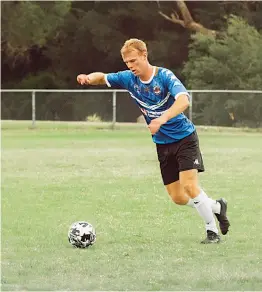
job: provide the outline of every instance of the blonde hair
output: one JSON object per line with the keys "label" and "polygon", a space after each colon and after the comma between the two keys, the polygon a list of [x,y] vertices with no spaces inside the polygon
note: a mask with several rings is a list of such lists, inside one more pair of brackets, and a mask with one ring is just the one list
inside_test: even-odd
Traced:
{"label": "blonde hair", "polygon": [[147,54],[147,47],[144,41],[134,38],[133,38],[126,41],[121,49],[121,54],[122,54],[129,51],[136,50],[142,53],[142,52],[146,52]]}

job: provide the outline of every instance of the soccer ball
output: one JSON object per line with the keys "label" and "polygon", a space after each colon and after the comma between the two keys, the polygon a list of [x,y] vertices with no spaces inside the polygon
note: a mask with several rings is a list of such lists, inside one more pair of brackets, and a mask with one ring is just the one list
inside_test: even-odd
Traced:
{"label": "soccer ball", "polygon": [[96,240],[96,233],[94,227],[89,223],[85,221],[80,221],[73,223],[70,227],[68,233],[68,237],[69,243],[71,243],[73,247],[80,248],[86,248],[94,244]]}

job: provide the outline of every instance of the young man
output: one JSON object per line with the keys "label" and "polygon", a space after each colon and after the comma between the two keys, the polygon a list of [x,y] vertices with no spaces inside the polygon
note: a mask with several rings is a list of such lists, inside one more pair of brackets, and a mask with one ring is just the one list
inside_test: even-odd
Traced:
{"label": "young man", "polygon": [[177,77],[169,69],[154,66],[149,63],[147,48],[145,43],[138,39],[131,39],[126,41],[121,50],[122,59],[127,66],[129,70],[106,74],[99,72],[88,74],[81,74],[77,76],[77,81],[82,85],[97,85],[106,84],[110,87],[126,89],[139,107],[145,118],[152,136],[153,142],[155,142],[163,181],[169,195],[176,204],[185,205],[196,208],[199,214],[203,219],[205,223],[207,236],[201,243],[216,243],[220,242],[220,238],[213,213],[218,219],[222,234],[227,234],[230,224],[226,215],[227,207],[227,203],[223,198],[216,201],[208,197],[200,187],[198,181],[198,172],[204,171],[204,167],[200,150],[198,138],[195,127],[191,121],[182,113],[189,105],[190,95]]}

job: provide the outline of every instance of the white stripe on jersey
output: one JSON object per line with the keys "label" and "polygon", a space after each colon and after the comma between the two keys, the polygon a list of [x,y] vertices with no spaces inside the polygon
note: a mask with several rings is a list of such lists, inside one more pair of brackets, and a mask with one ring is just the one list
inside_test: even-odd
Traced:
{"label": "white stripe on jersey", "polygon": [[106,84],[108,87],[111,87],[111,85],[108,81],[107,76],[107,74],[105,74],[104,77]]}
{"label": "white stripe on jersey", "polygon": [[168,100],[170,96],[170,92],[168,92],[166,97],[161,101],[157,104],[156,105],[152,105],[150,106],[134,96],[129,90],[129,92],[130,94],[132,98],[133,98],[141,105],[146,108],[147,108],[151,110],[153,110],[157,109],[165,104]]}
{"label": "white stripe on jersey", "polygon": [[188,92],[179,92],[179,93],[175,95],[174,99],[176,100],[178,97],[178,96],[183,95],[187,95],[190,100],[190,96]]}

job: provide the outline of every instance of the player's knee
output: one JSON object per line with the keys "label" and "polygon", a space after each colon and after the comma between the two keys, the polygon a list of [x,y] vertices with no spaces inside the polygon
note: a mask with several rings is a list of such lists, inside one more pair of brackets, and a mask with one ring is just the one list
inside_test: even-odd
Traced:
{"label": "player's knee", "polygon": [[196,196],[198,191],[198,187],[193,180],[188,180],[183,183],[183,187],[185,191],[190,197],[194,197]]}
{"label": "player's knee", "polygon": [[176,193],[171,192],[173,193],[169,193],[169,194],[171,198],[174,203],[180,205],[184,205],[186,204],[188,200],[185,196],[185,195],[179,192],[180,193],[174,192]]}
{"label": "player's knee", "polygon": [[173,197],[173,202],[178,205],[185,205],[187,202],[184,198],[180,197],[175,197],[174,199]]}

